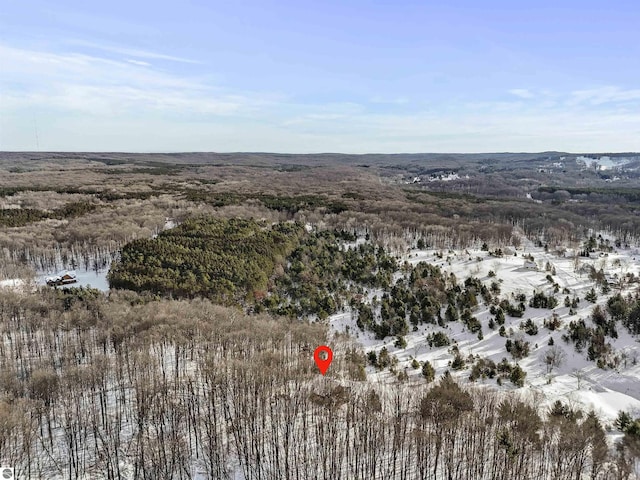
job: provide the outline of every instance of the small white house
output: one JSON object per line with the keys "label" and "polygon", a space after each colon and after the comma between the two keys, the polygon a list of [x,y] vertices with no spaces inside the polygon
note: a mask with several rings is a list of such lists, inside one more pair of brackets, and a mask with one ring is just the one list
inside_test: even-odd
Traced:
{"label": "small white house", "polygon": [[535,261],[527,260],[525,260],[524,264],[524,268],[528,270],[538,271],[538,267]]}

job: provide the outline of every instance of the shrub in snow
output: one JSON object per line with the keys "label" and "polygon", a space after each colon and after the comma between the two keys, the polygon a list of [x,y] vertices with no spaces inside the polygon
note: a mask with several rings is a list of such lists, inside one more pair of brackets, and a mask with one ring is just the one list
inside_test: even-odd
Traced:
{"label": "shrub in snow", "polygon": [[428,383],[432,382],[435,378],[435,370],[434,368],[429,361],[425,361],[425,362],[422,368],[422,374],[425,379]]}
{"label": "shrub in snow", "polygon": [[561,325],[561,321],[559,317],[556,313],[553,313],[552,317],[549,319],[545,319],[544,321],[544,325],[548,330],[553,331],[557,330]]}
{"label": "shrub in snow", "polygon": [[529,302],[529,306],[533,308],[544,308],[551,309],[555,308],[558,304],[557,299],[553,295],[547,296],[542,292],[536,292]]}
{"label": "shrub in snow", "polygon": [[398,336],[395,341],[394,344],[395,347],[401,349],[405,349],[407,345],[407,343],[404,337],[402,336]]}
{"label": "shrub in snow", "polygon": [[512,355],[515,360],[521,359],[529,355],[530,347],[530,343],[525,341],[522,339],[510,340],[512,339],[508,339],[505,343],[505,349]]}
{"label": "shrub in snow", "polygon": [[532,336],[537,335],[538,331],[538,327],[535,324],[531,319],[527,319],[527,321],[520,324],[520,329],[525,331],[527,334]]}
{"label": "shrub in snow", "polygon": [[451,368],[454,370],[460,370],[465,368],[465,362],[461,355],[457,354],[451,364]]}
{"label": "shrub in snow", "polygon": [[478,379],[495,378],[497,371],[495,362],[489,359],[480,358],[472,367],[469,379],[472,382]]}
{"label": "shrub in snow", "polygon": [[518,387],[523,387],[525,379],[527,374],[520,366],[516,364],[513,368],[509,378],[512,383]]}

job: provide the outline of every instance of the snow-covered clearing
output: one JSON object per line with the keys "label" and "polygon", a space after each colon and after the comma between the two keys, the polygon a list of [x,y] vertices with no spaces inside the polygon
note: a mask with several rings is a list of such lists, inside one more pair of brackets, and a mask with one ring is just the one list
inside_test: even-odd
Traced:
{"label": "snow-covered clearing", "polygon": [[4,288],[20,290],[24,286],[25,282],[23,279],[7,279],[3,280],[0,280],[0,288]]}
{"label": "snow-covered clearing", "polygon": [[[605,307],[607,298],[619,292],[624,294],[636,291],[637,285],[612,286],[609,295],[602,294],[582,267],[587,264],[602,270],[612,279],[640,273],[640,257],[636,248],[619,249],[607,254],[592,254],[591,258],[575,257],[573,250],[567,249],[564,254],[534,246],[531,242],[524,241],[520,248],[507,248],[501,258],[478,249],[458,251],[436,250],[411,250],[403,259],[414,265],[421,261],[440,266],[446,275],[453,273],[460,284],[468,277],[477,277],[488,286],[495,280],[500,284],[500,298],[509,298],[524,293],[528,299],[536,292],[553,293],[553,285],[546,277],[555,270],[552,276],[561,290],[555,294],[560,303],[552,310],[527,307],[522,318],[505,317],[506,337],[500,336],[497,328],[493,330],[488,327],[490,317],[489,306],[481,303],[473,313],[482,324],[482,341],[460,322],[449,323],[444,327],[424,323],[406,336],[407,347],[402,349],[394,347],[395,337],[377,340],[372,332],[362,332],[356,325],[356,314],[348,311],[330,317],[331,331],[351,334],[366,350],[379,352],[384,347],[399,360],[395,372],[406,371],[410,381],[422,382],[421,370],[411,367],[412,360],[432,362],[438,376],[449,370],[464,383],[468,381],[470,366],[460,371],[450,370],[450,363],[454,357],[449,347],[430,347],[425,337],[433,331],[444,330],[465,359],[470,355],[484,357],[497,363],[504,359],[515,361],[505,349],[505,339],[521,337],[530,343],[530,354],[518,362],[527,374],[524,388],[516,389],[508,380],[500,388],[494,379],[478,380],[489,386],[516,391],[534,398],[542,411],[557,400],[587,410],[593,409],[607,425],[611,425],[620,410],[626,410],[634,416],[640,415],[640,343],[623,325],[617,324],[618,338],[606,338],[621,361],[616,369],[601,369],[587,358],[587,349],[577,352],[572,343],[563,341],[569,322],[582,318],[587,322],[595,305],[584,299],[586,293],[594,287],[598,295],[596,303]],[[555,348],[562,350],[563,362],[550,372],[542,357],[550,350],[550,337]],[[367,372],[371,382],[387,382],[392,377],[389,371],[379,372],[369,365]],[[527,335],[520,328],[520,324],[530,318],[538,328],[537,335]],[[562,322],[559,329],[551,331],[544,326],[544,321],[556,313]],[[563,300],[567,296],[581,298],[575,313],[571,316]],[[538,269],[524,267],[528,255],[533,256]],[[491,270],[496,276],[489,276]]]}

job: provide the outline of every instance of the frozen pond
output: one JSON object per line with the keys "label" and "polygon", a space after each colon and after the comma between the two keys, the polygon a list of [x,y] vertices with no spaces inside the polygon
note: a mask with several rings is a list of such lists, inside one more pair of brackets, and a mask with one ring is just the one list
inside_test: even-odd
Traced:
{"label": "frozen pond", "polygon": [[[90,287],[98,289],[104,292],[108,292],[109,288],[107,278],[108,268],[98,270],[89,270],[77,269],[75,270],[77,277],[77,282],[63,286],[65,287]],[[45,273],[39,272],[37,279],[37,285],[46,285],[45,279],[50,276],[54,275],[59,272],[53,272]]]}

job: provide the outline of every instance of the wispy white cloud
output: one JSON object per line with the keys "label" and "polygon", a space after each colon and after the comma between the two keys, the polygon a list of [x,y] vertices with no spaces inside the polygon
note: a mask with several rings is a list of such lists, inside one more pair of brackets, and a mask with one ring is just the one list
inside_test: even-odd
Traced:
{"label": "wispy white cloud", "polygon": [[80,53],[72,52],[60,53],[17,48],[4,45],[0,45],[0,62],[3,66],[3,80],[8,81],[17,86],[32,89],[47,89],[53,84],[81,83],[103,85],[108,84],[129,85],[134,84],[148,88],[161,86],[178,88],[194,86],[194,80],[158,70],[136,68],[133,64],[125,60],[118,60]]}
{"label": "wispy white cloud", "polygon": [[31,109],[55,109],[69,113],[80,114],[88,116],[141,116],[160,113],[173,114],[183,116],[187,111],[190,116],[203,115],[214,115],[223,116],[249,114],[251,101],[247,98],[232,95],[201,98],[184,92],[140,89],[126,86],[119,87],[109,86],[90,86],[79,84],[70,84],[46,93],[33,93],[25,95],[2,95],[2,104],[5,109],[19,109],[27,107]]}
{"label": "wispy white cloud", "polygon": [[403,96],[393,97],[375,96],[370,99],[370,103],[379,104],[404,105],[409,104],[409,99]]}
{"label": "wispy white cloud", "polygon": [[568,104],[574,105],[582,103],[587,103],[593,105],[602,105],[608,103],[615,103],[636,101],[640,101],[640,89],[625,89],[615,86],[606,86],[597,88],[572,91]]}
{"label": "wispy white cloud", "polygon": [[249,114],[270,100],[255,94],[243,94],[225,91],[205,79],[185,77],[154,69],[151,63],[132,59],[117,60],[77,53],[55,53],[20,49],[0,45],[0,63],[8,67],[3,75],[4,86],[0,92],[3,108],[18,110],[26,107],[53,108],[71,113],[78,112],[89,115],[125,115],[131,113],[139,116],[147,112],[157,112],[174,113],[181,116],[199,114],[216,115]]}
{"label": "wispy white cloud", "polygon": [[285,119],[279,123],[283,127],[312,125],[318,128],[322,125],[323,130],[328,125],[335,125],[335,121],[346,120],[359,117],[366,114],[366,109],[363,105],[353,102],[337,102],[318,105],[281,102],[278,107],[285,115]]}
{"label": "wispy white cloud", "polygon": [[135,65],[147,67],[151,66],[151,63],[138,60],[130,59],[126,59],[127,62]]}
{"label": "wispy white cloud", "polygon": [[477,104],[474,110],[467,109],[456,112],[426,111],[412,114],[363,112],[351,115],[336,116],[329,121],[306,114],[300,122],[281,125],[291,131],[290,139],[305,138],[306,151],[347,151],[356,153],[371,152],[442,152],[541,151],[550,150],[573,151],[640,151],[640,111],[625,112],[610,111],[604,112],[589,112],[582,109],[568,109],[563,105],[552,103],[530,107],[525,104],[508,104],[509,108],[502,102],[486,102]]}
{"label": "wispy white cloud", "polygon": [[432,151],[540,151],[544,150],[593,151],[640,150],[640,109],[636,108],[640,90],[626,90],[618,87],[578,90],[563,94],[538,90],[513,89],[511,101],[478,96],[474,102],[450,102],[443,106],[429,105],[429,110],[417,111],[417,105],[404,106],[403,97],[373,98],[361,103],[346,101],[318,103],[298,103],[277,92],[245,92],[222,87],[210,77],[189,75],[158,65],[151,51],[146,56],[128,55],[120,48],[116,56],[70,52],[41,51],[0,45],[0,64],[4,66],[0,82],[0,149],[33,149],[33,112],[38,115],[40,145],[43,149],[84,150],[178,151],[185,150],[314,152],[341,151],[350,153]]}
{"label": "wispy white cloud", "polygon": [[530,90],[526,89],[521,89],[517,88],[519,89],[513,89],[509,90],[509,93],[520,98],[525,99],[530,99],[534,97],[534,95]]}
{"label": "wispy white cloud", "polygon": [[102,44],[80,40],[73,40],[68,42],[69,45],[73,47],[83,47],[109,53],[113,53],[129,57],[134,57],[154,60],[164,60],[174,62],[192,64],[203,64],[200,61],[188,58],[140,49],[135,48],[131,48],[113,45]]}

